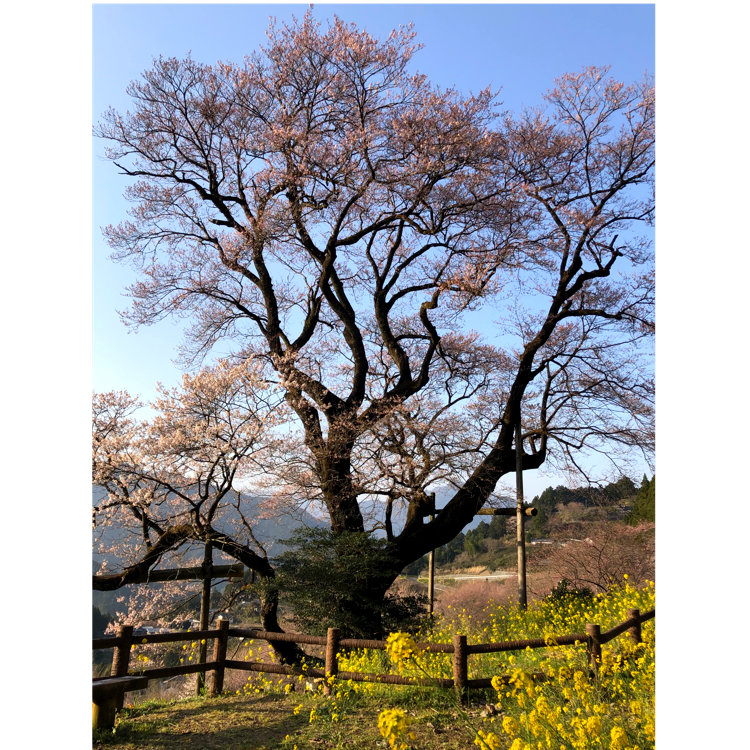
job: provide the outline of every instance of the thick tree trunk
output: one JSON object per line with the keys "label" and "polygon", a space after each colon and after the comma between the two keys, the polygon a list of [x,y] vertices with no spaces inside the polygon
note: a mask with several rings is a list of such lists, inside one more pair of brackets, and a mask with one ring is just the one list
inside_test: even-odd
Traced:
{"label": "thick tree trunk", "polygon": [[[283,632],[277,619],[278,611],[278,592],[274,588],[263,591],[260,596],[260,618],[263,629],[270,632]],[[299,664],[305,655],[304,651],[294,643],[277,642],[270,645],[282,663],[291,664]]]}
{"label": "thick tree trunk", "polygon": [[385,597],[388,590],[396,579],[400,571],[375,573],[351,592],[351,597],[341,601],[338,605],[346,611],[344,616],[351,622],[355,622],[357,627],[356,637],[383,639],[387,635],[383,618]]}
{"label": "thick tree trunk", "polygon": [[331,520],[332,531],[337,534],[345,531],[352,532],[364,532],[364,521],[359,506],[356,492],[352,483],[351,454],[354,446],[348,442],[330,442],[319,462],[322,495]]}

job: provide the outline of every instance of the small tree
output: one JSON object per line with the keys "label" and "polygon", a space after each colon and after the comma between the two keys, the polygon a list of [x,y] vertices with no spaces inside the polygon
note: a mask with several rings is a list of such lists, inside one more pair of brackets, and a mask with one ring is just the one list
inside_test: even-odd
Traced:
{"label": "small tree", "polygon": [[426,598],[422,596],[389,594],[384,598],[376,592],[363,592],[363,581],[367,580],[373,567],[385,567],[393,564],[386,542],[363,533],[333,534],[329,529],[310,529],[297,532],[288,543],[291,548],[283,553],[277,563],[277,584],[284,595],[284,602],[292,608],[296,625],[304,632],[325,634],[328,627],[337,627],[348,637],[370,637],[372,633],[372,622],[380,621],[382,631],[414,629],[418,624],[420,616],[426,614]]}
{"label": "small tree", "polygon": [[655,523],[655,474],[650,481],[644,474],[641,485],[636,496],[632,510],[627,519],[628,523],[635,525],[642,522],[651,523]]}
{"label": "small tree", "polygon": [[[648,79],[626,87],[595,67],[561,77],[546,98],[546,108],[506,115],[489,89],[467,96],[437,87],[408,69],[416,47],[411,29],[401,29],[382,41],[337,19],[323,30],[308,13],[302,21],[270,29],[268,45],[241,64],[202,65],[192,60],[162,59],[127,89],[134,103],[127,113],[107,112],[96,132],[108,142],[108,157],[134,181],[126,193],[134,203],[131,220],[104,230],[118,260],[133,263],[142,275],[132,289],[131,323],[148,325],[169,315],[189,316],[194,322],[187,341],[194,356],[203,356],[220,338],[234,342],[237,358],[261,358],[277,375],[278,392],[295,416],[300,432],[287,484],[300,498],[323,505],[334,533],[372,533],[378,524],[385,532],[392,563],[361,579],[362,590],[383,597],[402,567],[455,538],[491,496],[500,478],[514,471],[519,450],[523,469],[539,468],[545,461],[581,470],[580,452],[593,451],[619,465],[635,447],[649,455],[652,448],[653,387],[647,340],[653,332],[653,271],[649,244],[635,229],[653,218],[654,92]],[[439,473],[442,460],[459,468],[453,475],[454,493],[436,519],[428,521],[426,481]],[[503,345],[491,345],[465,333],[467,312],[479,309],[502,323]],[[405,524],[389,530],[389,500],[407,505]],[[375,521],[364,517],[360,501],[369,496],[385,497]],[[422,426],[437,429],[460,425],[437,444],[424,441]],[[439,458],[410,462],[420,445]],[[514,445],[515,426],[521,425],[522,440]]]}
{"label": "small tree", "polygon": [[654,578],[655,569],[654,548],[654,528],[652,524],[643,524],[633,527],[621,522],[601,522],[587,525],[585,540],[568,540],[549,555],[544,564],[549,578],[555,581],[565,580],[575,588],[589,588],[595,591],[605,591],[613,585],[622,584],[626,573],[632,583],[638,585]]}
{"label": "small tree", "polygon": [[[240,562],[263,578],[273,578],[275,573],[266,552],[252,531],[260,513],[278,510],[253,506],[251,516],[234,484],[241,478],[246,480],[259,470],[278,441],[273,429],[284,420],[284,409],[268,388],[260,368],[247,361],[234,365],[224,361],[184,378],[181,388],[160,389],[151,420],[136,418],[140,403],[125,392],[95,394],[93,402],[93,482],[107,490],[104,499],[94,507],[95,541],[121,570],[94,575],[93,584],[97,590],[114,590],[130,583],[148,583],[150,572],[164,561],[173,564],[201,553],[208,542],[216,551]],[[138,606],[140,618],[163,606],[183,584],[170,584],[142,591]],[[274,587],[266,587],[267,596],[261,601],[261,619],[267,629],[278,630]],[[290,658],[297,651],[279,646]]]}

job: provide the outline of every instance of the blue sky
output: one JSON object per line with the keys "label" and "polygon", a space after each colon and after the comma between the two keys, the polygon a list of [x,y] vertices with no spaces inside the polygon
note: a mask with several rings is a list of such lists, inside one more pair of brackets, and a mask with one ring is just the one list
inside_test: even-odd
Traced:
{"label": "blue sky", "polygon": [[[357,5],[315,4],[313,14],[321,22],[335,14],[379,36],[386,36],[395,27],[412,23],[423,48],[413,57],[412,66],[443,87],[453,86],[464,92],[477,91],[488,86],[498,90],[504,106],[514,110],[537,104],[558,75],[590,65],[610,65],[613,77],[629,82],[654,73],[654,7],[650,5],[462,5]],[[253,5],[96,5],[93,9],[93,114],[95,121],[108,106],[126,110],[129,102],[124,89],[160,56],[188,56],[206,63],[240,59],[263,43],[270,15],[280,22],[305,14],[308,4],[257,4]],[[180,326],[172,320],[128,333],[116,312],[128,306],[123,289],[133,277],[130,270],[111,261],[99,228],[123,220],[127,206],[121,197],[125,182],[103,156],[103,142],[93,141],[93,390],[100,391],[124,388],[147,399],[153,395],[155,382],[175,383],[180,372],[173,362],[180,339]],[[539,492],[555,480],[532,473],[527,476],[527,494]]]}

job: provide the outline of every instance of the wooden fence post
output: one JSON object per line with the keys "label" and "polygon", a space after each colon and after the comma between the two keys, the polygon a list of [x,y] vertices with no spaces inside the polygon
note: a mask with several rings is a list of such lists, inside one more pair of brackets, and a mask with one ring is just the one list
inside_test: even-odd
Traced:
{"label": "wooden fence post", "polygon": [[[209,628],[212,567],[212,543],[208,540],[205,544],[204,557],[202,567],[203,577],[200,612],[199,621],[200,619],[199,630],[206,630]],[[199,696],[203,694],[206,688],[206,674],[205,670],[197,674],[196,689],[196,694]],[[200,664],[205,664],[207,653],[207,645],[205,637],[200,639],[198,660]]]}
{"label": "wooden fence post", "polygon": [[588,623],[585,628],[588,639],[587,649],[588,653],[588,658],[590,669],[590,676],[595,677],[598,673],[598,667],[601,660],[601,639],[600,641],[601,632],[600,625]]}
{"label": "wooden fence post", "polygon": [[211,695],[214,696],[218,695],[222,692],[225,672],[225,666],[228,638],[229,620],[221,619],[218,623],[220,633],[214,640],[213,660],[216,664],[213,675],[211,690]]}
{"label": "wooden fence post", "polygon": [[325,655],[325,671],[326,679],[324,683],[324,695],[329,696],[331,693],[331,686],[327,679],[332,676],[335,677],[338,673],[338,669],[337,654],[341,632],[339,628],[328,628]]}
{"label": "wooden fence post", "polygon": [[456,634],[453,637],[454,652],[453,657],[453,674],[454,688],[461,702],[465,702],[467,695],[468,670],[467,665],[467,636]]}
{"label": "wooden fence post", "polygon": [[520,610],[527,610],[527,561],[525,541],[525,519],[522,466],[523,456],[523,443],[521,431],[521,415],[519,410],[518,419],[515,428],[514,447],[516,459],[516,534],[517,556],[518,598]]}
{"label": "wooden fence post", "polygon": [[640,617],[640,610],[637,608],[627,610],[628,619],[637,619],[636,623],[628,629],[628,632],[635,644],[642,643],[642,637]]}
{"label": "wooden fence post", "polygon": [[[117,627],[116,636],[119,640],[118,644],[114,649],[111,671],[111,676],[116,677],[127,676],[129,668],[130,653],[133,637],[133,625],[121,625]],[[120,695],[117,701],[116,708],[119,709],[123,708],[124,695]]]}

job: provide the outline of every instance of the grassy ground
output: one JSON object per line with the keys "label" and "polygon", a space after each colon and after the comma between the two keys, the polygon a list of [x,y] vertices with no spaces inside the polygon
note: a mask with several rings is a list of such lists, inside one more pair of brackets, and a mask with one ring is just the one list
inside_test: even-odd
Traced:
{"label": "grassy ground", "polygon": [[[196,698],[174,702],[149,702],[120,712],[114,730],[95,731],[93,747],[99,750],[256,750],[322,748],[333,750],[381,750],[388,746],[377,729],[377,716],[384,706],[404,708],[413,722],[414,746],[422,749],[458,750],[472,747],[472,734],[466,726],[449,691],[422,690],[418,696],[412,689],[391,690],[387,704],[378,693],[362,697],[347,705],[335,722],[326,711],[327,699],[322,696],[300,696],[279,694],[243,695],[226,695],[215,698]],[[469,716],[480,714],[484,704],[475,703],[467,708]],[[311,709],[322,716],[310,722]],[[302,709],[295,714],[295,708],[301,705]]]}

